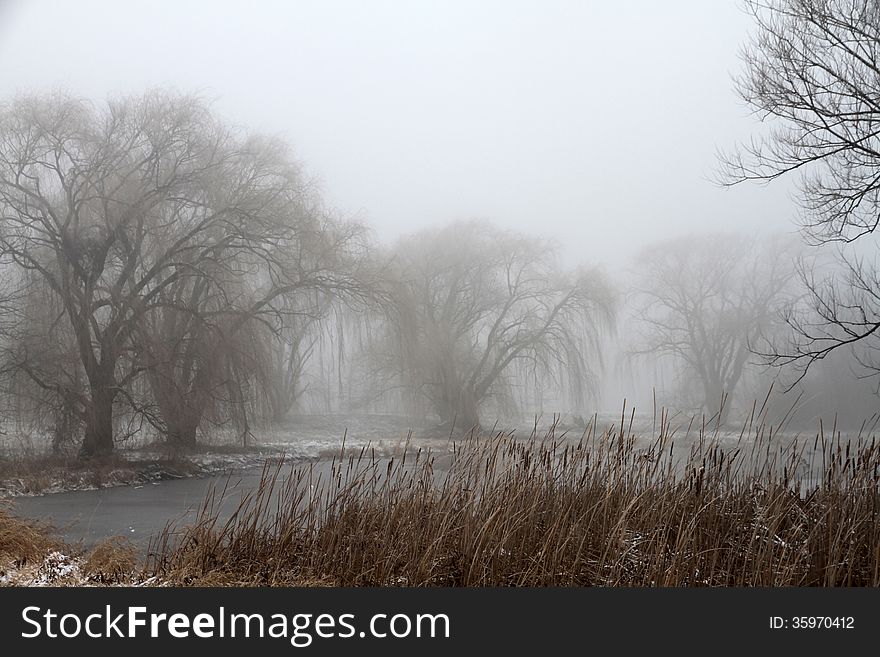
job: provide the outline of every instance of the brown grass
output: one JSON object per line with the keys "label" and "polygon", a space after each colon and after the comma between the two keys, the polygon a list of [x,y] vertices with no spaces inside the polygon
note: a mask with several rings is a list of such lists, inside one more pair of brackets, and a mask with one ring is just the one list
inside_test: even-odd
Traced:
{"label": "brown grass", "polygon": [[52,537],[47,528],[35,522],[21,519],[11,514],[5,505],[0,504],[0,567],[10,562],[19,565],[42,560],[49,550],[58,545],[58,541]]}
{"label": "brown grass", "polygon": [[129,582],[138,567],[137,549],[126,538],[117,536],[103,541],[93,548],[84,561],[82,569],[85,575],[92,581],[104,584],[115,584]]}
{"label": "brown grass", "polygon": [[88,585],[130,585],[143,579],[135,548],[123,537],[114,537],[104,541],[85,553],[57,538],[49,526],[29,520],[22,519],[10,514],[6,508],[0,505],[0,572],[5,584],[14,586],[31,585],[73,586]]}
{"label": "brown grass", "polygon": [[520,440],[509,434],[464,440],[450,457],[417,450],[389,462],[366,450],[334,460],[330,477],[320,477],[315,464],[293,468],[282,462],[266,466],[260,487],[246,496],[231,515],[221,511],[222,490],[208,497],[195,524],[181,528],[168,526],[151,547],[147,570],[176,585],[282,585],[318,583],[349,586],[880,586],[880,450],[872,440],[815,437],[815,441],[791,441],[759,428],[726,446],[702,433],[680,461],[674,433],[661,425],[660,435],[644,446],[622,425],[599,434],[593,423],[579,441],[554,434]]}
{"label": "brown grass", "polygon": [[41,494],[49,492],[100,488],[146,482],[157,479],[185,477],[200,472],[200,468],[186,459],[164,458],[160,460],[131,460],[117,454],[95,459],[83,460],[74,456],[26,453],[10,455],[0,459],[0,494],[23,495]]}

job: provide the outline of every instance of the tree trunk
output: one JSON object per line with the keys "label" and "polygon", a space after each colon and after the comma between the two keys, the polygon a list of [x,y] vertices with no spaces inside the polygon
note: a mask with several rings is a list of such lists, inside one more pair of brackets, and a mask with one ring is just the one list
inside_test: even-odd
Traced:
{"label": "tree trunk", "polygon": [[[204,409],[203,402],[198,392],[181,395],[172,400],[167,394],[161,397],[164,403],[160,403],[159,407],[165,423],[167,444],[175,451],[191,451],[195,449],[197,444],[197,431],[201,422]],[[161,398],[157,394],[157,399]]]}
{"label": "tree trunk", "polygon": [[284,423],[290,414],[298,409],[299,402],[291,386],[287,385],[281,377],[277,377],[275,386],[267,392],[267,396],[270,413],[270,420],[273,425],[280,425]]}
{"label": "tree trunk", "polygon": [[452,426],[467,431],[474,429],[479,429],[481,425],[479,416],[478,405],[474,395],[466,391],[461,391],[453,397],[451,402],[447,400],[437,400],[434,405],[435,409],[441,420],[442,426]]}
{"label": "tree trunk", "polygon": [[480,429],[480,421],[477,402],[472,394],[463,391],[459,398],[456,411],[457,416],[456,425],[466,430],[476,429]]}
{"label": "tree trunk", "polygon": [[197,429],[199,424],[198,420],[192,420],[188,418],[175,418],[171,421],[166,418],[167,432],[167,441],[175,450],[190,451],[196,448],[197,441]]}
{"label": "tree trunk", "polygon": [[61,408],[57,411],[55,420],[54,434],[52,440],[52,452],[57,455],[62,453],[65,447],[70,445],[78,432],[78,419],[75,412],[75,408],[68,398],[64,398],[61,403]]}
{"label": "tree trunk", "polygon": [[712,381],[705,386],[705,399],[704,406],[708,417],[712,417],[716,419],[717,423],[722,427],[726,422],[730,411],[731,401],[728,390],[727,392],[721,383]]}
{"label": "tree trunk", "polygon": [[[150,372],[148,380],[165,426],[165,441],[174,451],[192,451],[197,445],[197,431],[201,421],[205,406],[204,390],[200,386],[206,386],[204,370],[200,369],[193,374],[189,372],[176,372],[172,364],[168,361],[155,364]],[[186,383],[190,375],[195,379],[190,384]]]}
{"label": "tree trunk", "polygon": [[101,386],[96,389],[93,388],[91,402],[87,412],[84,439],[80,451],[80,458],[91,458],[111,455],[114,447],[113,434],[113,407],[114,397],[107,386]]}

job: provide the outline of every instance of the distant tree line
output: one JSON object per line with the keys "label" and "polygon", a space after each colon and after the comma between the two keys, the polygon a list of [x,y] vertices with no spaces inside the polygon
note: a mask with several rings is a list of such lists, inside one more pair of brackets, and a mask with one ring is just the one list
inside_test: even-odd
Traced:
{"label": "distant tree line", "polygon": [[[341,396],[358,352],[374,380],[409,389],[408,398],[425,398],[442,421],[476,424],[484,400],[510,390],[513,369],[527,367],[551,379],[582,401],[598,368],[597,337],[614,316],[611,289],[597,272],[565,273],[555,264],[550,246],[477,224],[462,224],[400,243],[391,253],[376,248],[363,225],[334,218],[281,143],[229,128],[197,98],[158,91],[112,101],[101,107],[65,94],[23,96],[0,107],[0,244],[3,384],[9,413],[34,418],[60,447],[75,441],[83,457],[106,455],[125,437],[151,426],[175,449],[193,448],[199,431],[211,426],[234,427],[245,440],[255,420],[279,421],[296,408],[310,384],[308,371],[331,360]],[[353,330],[362,334],[355,353],[348,339]]]}
{"label": "distant tree line", "polygon": [[195,98],[158,92],[111,101],[104,108],[64,95],[22,97],[0,110],[0,255],[8,288],[4,346],[4,368],[11,391],[31,398],[36,413],[56,416],[58,440],[81,433],[81,454],[88,456],[111,453],[117,436],[117,410],[154,424],[174,446],[193,446],[198,428],[206,421],[239,423],[244,430],[260,396],[277,407],[295,392],[295,384],[279,391],[276,380],[290,378],[301,345],[289,336],[325,314],[329,299],[356,302],[370,297],[372,288],[362,227],[331,219],[281,143],[239,133],[222,124]]}
{"label": "distant tree line", "polygon": [[829,259],[828,248],[807,252],[796,240],[729,233],[670,239],[647,247],[637,258],[633,279],[615,286],[599,270],[564,268],[550,242],[500,230],[484,222],[458,222],[403,238],[390,248],[375,245],[367,227],[331,212],[283,143],[231,128],[196,97],[158,91],[97,104],[64,94],[26,95],[0,105],[0,396],[4,421],[28,422],[59,449],[75,447],[83,457],[106,456],[124,439],[150,431],[173,449],[192,449],[206,432],[230,429],[245,442],[256,427],[307,409],[384,408],[420,413],[463,428],[480,424],[487,414],[542,407],[548,396],[564,408],[582,410],[599,398],[605,357],[617,340],[632,355],[662,363],[675,374],[668,393],[724,423],[732,407],[746,402],[744,388],[769,366],[795,366],[794,384],[814,364],[834,354],[835,382],[847,371],[838,355],[846,353],[869,374],[879,373],[880,283],[871,236],[880,222],[880,10],[875,2],[772,0],[748,3],[757,31],[743,52],[745,71],[736,84],[741,97],[774,124],[771,131],[722,157],[721,182],[731,184],[801,173],[802,228],[809,244],[849,244]]}

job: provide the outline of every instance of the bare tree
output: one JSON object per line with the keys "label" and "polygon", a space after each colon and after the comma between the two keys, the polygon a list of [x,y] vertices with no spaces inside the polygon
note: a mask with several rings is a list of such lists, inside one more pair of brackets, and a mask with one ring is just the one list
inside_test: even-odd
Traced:
{"label": "bare tree", "polygon": [[866,261],[863,256],[838,254],[835,262],[817,266],[803,267],[798,271],[805,293],[796,304],[790,304],[784,311],[785,318],[792,330],[786,340],[768,344],[760,353],[769,363],[782,366],[792,365],[799,373],[794,382],[804,377],[810,364],[824,359],[837,350],[846,351],[870,376],[880,374],[880,343],[876,340],[880,325],[880,271],[875,260]]}
{"label": "bare tree", "polygon": [[746,5],[755,19],[756,33],[741,54],[746,70],[736,81],[736,90],[743,100],[753,107],[762,120],[773,123],[769,133],[722,157],[722,179],[727,185],[749,180],[770,181],[796,171],[801,172],[800,198],[804,211],[803,218],[808,234],[818,241],[837,240],[850,241],[876,229],[880,213],[880,177],[877,173],[880,152],[880,4],[865,0],[749,0]]}
{"label": "bare tree", "polygon": [[[29,303],[28,287],[24,276],[11,265],[0,265],[0,433],[4,433],[10,420],[17,419],[22,409],[16,388],[20,382],[16,376],[17,371],[8,356],[17,349],[20,332],[19,327],[25,319],[27,310],[34,305]],[[44,307],[42,303],[36,307]]]}
{"label": "bare tree", "polygon": [[393,309],[388,325],[384,349],[379,350],[379,368],[429,403],[442,422],[467,427],[480,424],[480,408],[491,396],[516,383],[507,379],[514,364],[526,362],[549,383],[567,387],[574,396],[586,396],[599,363],[598,340],[601,330],[611,326],[613,315],[613,294],[598,271],[564,272],[557,268],[551,247],[542,241],[502,232],[480,222],[455,223],[439,230],[423,232],[400,242],[394,252],[396,281],[392,284]]}
{"label": "bare tree", "polygon": [[207,417],[219,423],[234,420],[245,438],[250,424],[247,416],[259,413],[258,397],[269,401],[275,421],[289,410],[299,393],[300,376],[310,354],[309,341],[313,339],[314,325],[323,317],[332,298],[344,302],[364,301],[369,295],[369,283],[362,267],[366,244],[361,226],[330,221],[313,212],[299,217],[298,224],[282,245],[283,253],[275,253],[267,246],[262,256],[284,264],[273,282],[252,274],[254,264],[247,265],[234,255],[218,248],[216,258],[228,269],[229,263],[237,263],[237,271],[214,271],[206,277],[206,264],[194,276],[182,276],[161,295],[161,301],[145,318],[137,342],[161,416],[161,422],[170,442],[186,449],[195,446],[197,429]]}
{"label": "bare tree", "polygon": [[[164,339],[171,353],[173,377],[201,385],[202,368],[187,366],[186,361],[205,364],[204,351],[219,334],[229,346],[231,337],[252,321],[270,322],[280,311],[279,299],[298,290],[317,288],[330,291],[355,288],[355,270],[334,271],[328,254],[346,238],[346,231],[328,233],[325,219],[315,214],[312,194],[281,144],[243,135],[221,124],[197,98],[157,92],[111,102],[101,111],[87,102],[60,95],[21,98],[0,108],[0,256],[42,280],[61,301],[64,319],[73,334],[86,385],[79,399],[85,419],[82,455],[103,455],[114,449],[113,408],[120,400],[134,402],[128,394],[130,384],[145,369],[162,370],[155,346]],[[169,431],[190,437],[193,419],[169,407],[164,421],[182,423]],[[146,339],[152,330],[160,330],[158,340]]]}
{"label": "bare tree", "polygon": [[17,271],[10,265],[7,272],[8,280],[20,280],[18,302],[14,311],[7,307],[3,309],[6,327],[2,349],[2,369],[6,395],[14,405],[17,424],[40,433],[51,432],[53,451],[58,452],[81,438],[85,415],[81,401],[84,377],[72,331],[67,323],[59,320],[64,316],[64,310],[59,298],[41,278],[28,271]]}
{"label": "bare tree", "polygon": [[[747,180],[768,182],[791,173],[800,172],[799,193],[804,233],[813,244],[858,241],[876,230],[880,216],[880,3],[866,0],[750,0],[745,4],[755,20],[756,32],[742,52],[744,72],[736,81],[737,92],[769,126],[769,131],[733,152],[721,155],[721,181],[731,186]],[[872,261],[840,252],[845,275],[836,277],[805,270],[802,275],[810,299],[789,311],[789,322],[794,332],[794,340],[767,348],[767,361],[777,364],[795,364],[805,369],[838,348],[871,341],[880,328],[879,280]]]}
{"label": "bare tree", "polygon": [[716,234],[678,239],[652,245],[644,249],[638,258],[640,268],[633,303],[641,334],[633,353],[642,356],[670,356],[678,369],[683,388],[697,387],[699,403],[708,415],[719,413],[719,422],[725,421],[741,378],[752,361],[752,347],[776,333],[782,323],[781,307],[791,299],[792,283],[796,278],[795,250],[790,240],[749,238],[731,234]]}
{"label": "bare tree", "polygon": [[267,355],[266,369],[272,382],[265,390],[265,399],[269,416],[274,424],[283,421],[291,412],[302,410],[302,401],[310,386],[309,365],[321,342],[332,335],[331,319],[337,310],[346,306],[335,303],[331,295],[316,294],[291,300],[283,320],[272,334]]}

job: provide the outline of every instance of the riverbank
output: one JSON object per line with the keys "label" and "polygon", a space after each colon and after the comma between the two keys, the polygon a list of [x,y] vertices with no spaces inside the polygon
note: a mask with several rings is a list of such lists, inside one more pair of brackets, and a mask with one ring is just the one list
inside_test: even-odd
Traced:
{"label": "riverbank", "polygon": [[[745,438],[737,444],[707,439],[690,444],[685,462],[677,462],[671,436],[662,434],[646,448],[628,433],[611,431],[570,441],[551,434],[523,439],[507,434],[465,440],[443,453],[418,448],[383,457],[370,450],[339,450],[336,458],[302,461],[278,460],[232,478],[208,480],[187,479],[138,488],[131,487],[18,499],[14,502],[43,505],[31,518],[47,517],[45,502],[56,502],[67,512],[78,507],[86,512],[79,523],[95,530],[97,542],[19,540],[18,533],[33,536],[33,521],[0,534],[10,545],[2,582],[15,585],[346,586],[879,586],[880,536],[880,448],[874,440],[816,440],[817,452],[769,436]],[[105,537],[119,534],[132,538],[108,545]],[[106,525],[113,518],[129,525],[128,530]]]}
{"label": "riverbank", "polygon": [[132,585],[139,579],[136,552],[124,539],[115,538],[104,542],[87,551],[80,550],[59,539],[45,523],[18,517],[10,512],[7,502],[0,506],[0,586],[77,586],[123,584]]}
{"label": "riverbank", "polygon": [[278,457],[284,453],[280,447],[224,449],[208,448],[185,455],[169,456],[158,451],[142,450],[122,450],[109,457],[84,461],[72,456],[46,455],[17,455],[0,459],[0,498],[8,498],[100,489],[121,486],[136,486],[177,479],[210,476],[225,472],[261,466],[268,459]]}
{"label": "riverbank", "polygon": [[6,498],[92,490],[123,486],[138,486],[191,477],[207,477],[259,467],[268,460],[283,457],[296,460],[317,460],[337,453],[343,444],[349,450],[368,448],[382,454],[393,454],[409,441],[436,445],[441,436],[426,426],[423,419],[402,416],[371,414],[338,414],[334,415],[301,415],[292,417],[281,425],[259,431],[250,445],[242,445],[237,437],[220,431],[213,432],[194,450],[183,453],[173,453],[155,437],[133,441],[122,446],[110,457],[85,461],[78,459],[75,454],[52,454],[47,438],[15,438],[11,428],[3,435],[0,444],[0,498]]}

